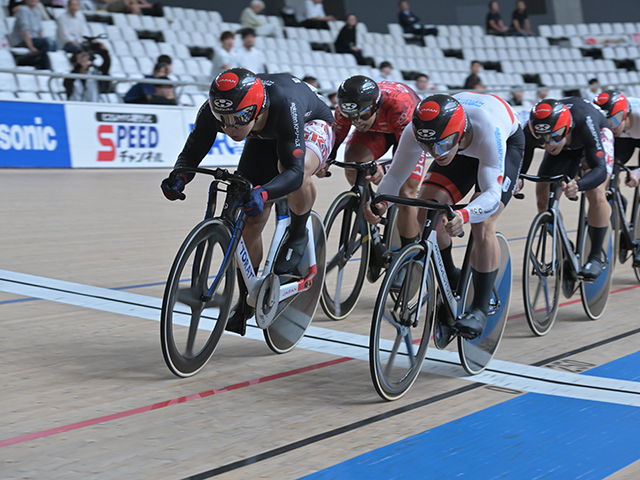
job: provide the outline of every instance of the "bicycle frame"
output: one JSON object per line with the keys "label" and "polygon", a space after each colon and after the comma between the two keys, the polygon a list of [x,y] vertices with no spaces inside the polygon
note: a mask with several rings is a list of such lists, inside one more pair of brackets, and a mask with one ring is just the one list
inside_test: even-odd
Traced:
{"label": "bicycle frame", "polygon": [[630,250],[634,248],[634,233],[638,226],[632,223],[637,216],[639,205],[639,193],[640,187],[635,187],[631,216],[631,223],[626,220],[624,204],[622,200],[622,194],[619,189],[620,173],[626,171],[628,177],[631,169],[636,167],[628,167],[616,161],[610,181],[610,188],[617,211],[620,218],[620,238],[621,244],[626,250]]}

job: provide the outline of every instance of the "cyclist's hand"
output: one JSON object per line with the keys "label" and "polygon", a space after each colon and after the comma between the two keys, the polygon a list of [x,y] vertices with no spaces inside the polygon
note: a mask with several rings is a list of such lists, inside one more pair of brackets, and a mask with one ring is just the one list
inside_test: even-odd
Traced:
{"label": "cyclist's hand", "polygon": [[373,225],[376,225],[380,223],[383,215],[384,215],[387,209],[386,205],[383,203],[379,203],[374,206],[377,208],[378,213],[377,215],[373,213],[370,202],[366,202],[364,210],[364,216],[367,221],[368,222]]}
{"label": "cyclist's hand", "polygon": [[365,178],[376,185],[378,185],[379,184],[383,177],[384,173],[383,169],[381,165],[377,165],[377,169],[376,173],[372,175],[369,175]]}
{"label": "cyclist's hand", "polygon": [[522,178],[518,178],[516,188],[514,192],[514,196],[520,192],[523,188],[524,184],[524,182]]}
{"label": "cyclist's hand", "polygon": [[253,217],[259,216],[263,212],[264,206],[264,202],[268,199],[268,195],[266,191],[260,186],[255,186],[252,192],[252,199],[244,205],[244,210],[248,216]]}
{"label": "cyclist's hand", "polygon": [[463,224],[464,226],[463,220],[461,214],[456,211],[455,216],[452,220],[448,220],[444,214],[442,218],[444,228],[448,235],[452,237],[456,237],[460,236],[463,232]]}
{"label": "cyclist's hand", "polygon": [[166,198],[172,201],[178,200],[185,200],[186,196],[183,191],[187,182],[187,177],[181,173],[174,177],[171,175],[167,178],[162,181],[161,185],[161,189],[163,193]]}
{"label": "cyclist's hand", "polygon": [[628,187],[634,188],[638,186],[640,182],[640,170],[633,170],[630,176],[629,181],[625,182]]}
{"label": "cyclist's hand", "polygon": [[562,188],[567,198],[573,198],[577,197],[579,189],[577,183],[575,179],[572,179],[568,184],[564,182],[562,182]]}
{"label": "cyclist's hand", "polygon": [[330,167],[330,166],[329,162],[325,162],[325,164],[320,168],[318,170],[315,174],[318,178],[324,178]]}

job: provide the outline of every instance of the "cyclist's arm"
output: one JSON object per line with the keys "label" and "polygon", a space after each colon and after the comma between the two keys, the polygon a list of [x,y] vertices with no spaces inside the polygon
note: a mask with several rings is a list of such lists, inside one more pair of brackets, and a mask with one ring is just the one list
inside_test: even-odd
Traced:
{"label": "cyclist's arm", "polygon": [[349,121],[340,113],[337,107],[334,112],[334,116],[335,120],[334,124],[335,140],[334,146],[331,153],[330,158],[335,158],[336,152],[347,136],[351,127],[351,122]]}
{"label": "cyclist's arm", "polygon": [[398,195],[400,188],[409,177],[414,170],[420,158],[422,151],[414,135],[412,125],[408,124],[405,128],[402,134],[389,171],[385,174],[377,189],[378,194]]}
{"label": "cyclist's arm", "polygon": [[[205,101],[198,111],[193,129],[190,133],[182,150],[175,164],[174,168],[187,167],[197,167],[208,153],[211,149],[216,139],[217,133],[221,132],[219,122],[215,119],[207,101]],[[192,179],[195,174],[187,174],[188,182]]]}
{"label": "cyclist's arm", "polygon": [[[590,169],[584,176],[577,181],[579,191],[587,191],[592,190],[602,184],[607,179],[606,162],[606,153],[600,137],[600,130],[594,127],[590,131],[588,142],[584,148],[585,160]],[[585,118],[587,123],[593,125],[593,120],[589,115]]]}
{"label": "cyclist's arm", "polygon": [[522,127],[525,135],[525,149],[522,167],[520,173],[526,174],[531,165],[535,149],[538,144],[537,140],[533,136],[530,130],[528,122]]}

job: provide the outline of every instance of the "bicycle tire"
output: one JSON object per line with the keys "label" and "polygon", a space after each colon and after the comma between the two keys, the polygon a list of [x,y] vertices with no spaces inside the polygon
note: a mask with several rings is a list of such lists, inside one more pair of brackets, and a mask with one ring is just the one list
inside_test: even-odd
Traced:
{"label": "bicycle tire", "polygon": [[[326,264],[326,236],[322,220],[316,212],[312,210],[310,217],[313,229],[317,270],[309,289],[279,303],[275,319],[271,325],[263,331],[264,337],[268,346],[274,353],[283,354],[292,350],[300,341],[311,324],[319,303],[325,278]],[[309,256],[307,251],[301,261],[299,268],[302,274],[306,275],[309,270]]]}
{"label": "bicycle tire", "polygon": [[[562,281],[563,265],[563,253],[562,244],[553,226],[553,215],[547,211],[542,211],[534,218],[527,237],[522,272],[522,285],[526,319],[531,330],[536,336],[545,336],[551,329],[557,316]],[[552,264],[554,239],[556,244],[555,259],[555,264]]]}
{"label": "bicycle tire", "polygon": [[[227,323],[232,300],[235,282],[235,261],[231,255],[225,265],[223,260],[228,249],[231,237],[229,229],[218,219],[208,219],[197,225],[185,239],[175,258],[168,277],[163,298],[160,327],[162,352],[166,363],[171,372],[180,377],[189,377],[198,373],[211,358]],[[206,295],[218,274],[222,276],[211,301],[203,302],[202,297]],[[187,287],[181,287],[185,281],[189,282]]]}
{"label": "bicycle tire", "polygon": [[[406,247],[399,252],[386,273],[378,294],[371,325],[369,356],[370,373],[374,387],[379,396],[387,401],[397,400],[406,394],[419,375],[425,358],[435,314],[436,286],[433,266],[430,260],[422,299],[428,299],[424,305],[424,320],[420,322],[418,297],[426,258],[424,247],[414,244]],[[404,274],[401,285],[397,291],[393,292],[395,279],[403,270]]]}
{"label": "bicycle tire", "polygon": [[[633,239],[636,243],[640,243],[640,207],[636,213],[636,217],[633,223],[634,239]],[[633,267],[637,281],[640,282],[640,265]],[[632,249],[632,257],[635,252]]]}
{"label": "bicycle tire", "polygon": [[356,193],[349,191],[341,194],[335,199],[326,215],[324,223],[327,239],[327,248],[336,254],[328,260],[324,284],[322,289],[321,302],[322,309],[327,317],[335,321],[343,320],[353,311],[361,295],[369,264],[371,245],[368,226],[363,217],[359,230],[349,246],[349,240],[358,226],[354,225],[354,221],[361,198]]}

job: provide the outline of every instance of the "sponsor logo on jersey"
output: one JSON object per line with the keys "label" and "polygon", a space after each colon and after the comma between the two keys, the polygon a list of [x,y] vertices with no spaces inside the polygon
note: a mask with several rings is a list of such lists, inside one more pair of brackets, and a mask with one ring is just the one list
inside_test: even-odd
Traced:
{"label": "sponsor logo on jersey", "polygon": [[511,184],[511,180],[509,177],[505,177],[504,181],[502,183],[502,188],[503,192],[505,192],[509,191],[509,188]]}

